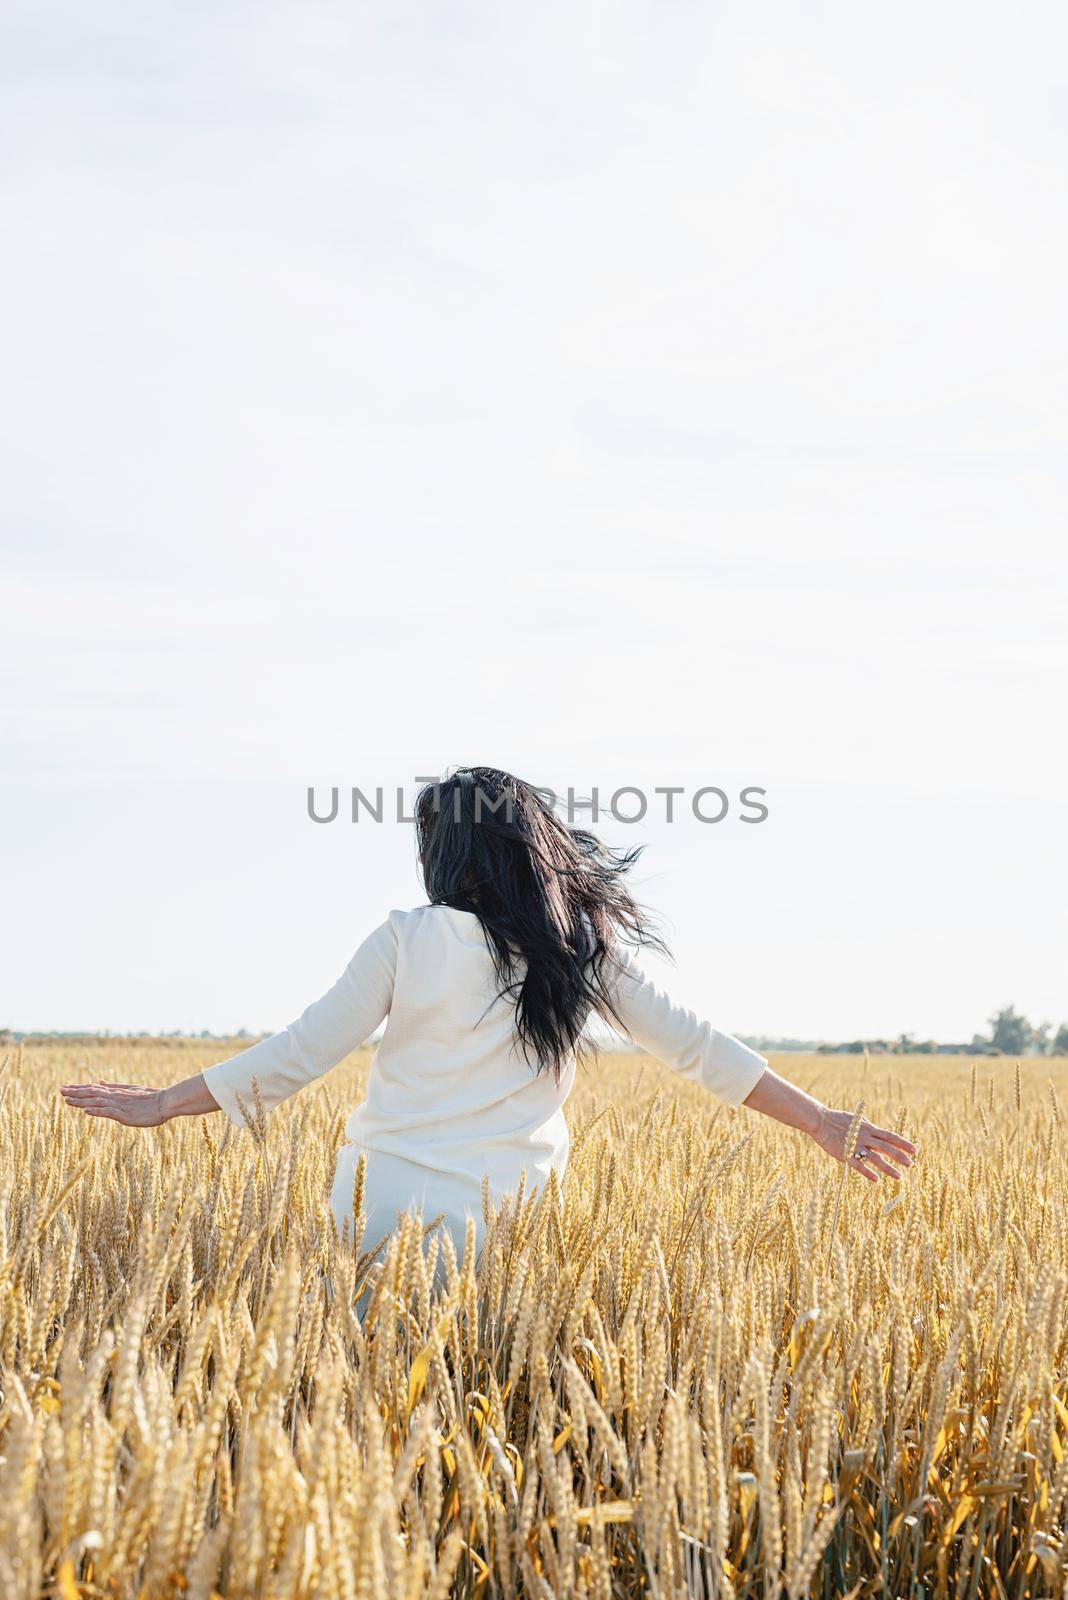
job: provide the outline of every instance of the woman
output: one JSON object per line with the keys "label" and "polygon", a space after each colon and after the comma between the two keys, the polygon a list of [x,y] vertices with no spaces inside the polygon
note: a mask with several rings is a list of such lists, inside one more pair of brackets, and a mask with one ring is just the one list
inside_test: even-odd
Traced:
{"label": "woman", "polygon": [[[428,904],[391,914],[361,945],[335,986],[283,1031],[175,1085],[159,1090],[106,1083],[63,1086],[67,1104],[134,1126],[155,1126],[177,1116],[223,1111],[242,1128],[257,1084],[267,1112],[339,1062],[387,1021],[371,1066],[366,1098],[348,1119],[329,1200],[339,1228],[352,1219],[353,1179],[359,1154],[366,1153],[364,1248],[379,1241],[410,1206],[443,1217],[460,1252],[469,1215],[481,1238],[483,1178],[495,1200],[516,1186],[524,1169],[535,1185],[566,1168],[569,1141],[562,1108],[574,1081],[576,1047],[591,1013],[607,1020],[660,1060],[731,1106],[746,1105],[808,1134],[830,1156],[843,1161],[853,1114],[829,1108],[775,1074],[763,1056],[678,1005],[642,972],[631,952],[637,946],[665,950],[627,889],[626,876],[638,852],[613,852],[589,831],[567,827],[533,787],[495,768],[464,769],[420,792],[414,816]],[[848,1164],[871,1182],[910,1166],[916,1147],[900,1135],[862,1120]]]}

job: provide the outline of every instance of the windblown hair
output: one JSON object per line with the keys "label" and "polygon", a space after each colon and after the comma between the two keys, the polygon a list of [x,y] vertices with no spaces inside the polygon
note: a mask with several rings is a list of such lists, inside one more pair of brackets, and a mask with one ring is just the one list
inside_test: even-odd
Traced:
{"label": "windblown hair", "polygon": [[430,902],[473,912],[481,923],[494,963],[501,997],[514,1001],[517,1038],[528,1061],[559,1078],[562,1062],[576,1046],[591,1010],[618,1023],[610,992],[610,967],[619,943],[668,952],[624,882],[642,847],[614,851],[590,831],[566,825],[537,788],[497,768],[461,768],[448,777],[423,789],[416,799],[415,818],[424,882]]}

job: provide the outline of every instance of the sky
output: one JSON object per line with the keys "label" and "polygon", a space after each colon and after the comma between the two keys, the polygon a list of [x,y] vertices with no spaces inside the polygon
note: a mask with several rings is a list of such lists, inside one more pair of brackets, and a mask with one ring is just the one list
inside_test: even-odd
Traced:
{"label": "sky", "polygon": [[[1008,1002],[1037,1020],[1067,1021],[1068,329],[1063,288],[1068,247],[1068,13],[1050,5],[539,4],[74,4],[14,1],[0,64],[3,559],[0,1024],[21,1029],[275,1029],[327,988],[387,910],[421,902],[411,825],[343,821],[348,788],[414,791],[416,777],[459,764],[499,764],[557,790],[720,786],[733,801],[723,823],[606,820],[612,844],[644,844],[636,891],[661,916],[676,962],[648,970],[717,1027],[752,1035],[968,1038]],[[307,787],[342,789],[342,819],[318,826],[307,814]],[[767,821],[746,825],[734,800],[746,785],[766,790]]]}

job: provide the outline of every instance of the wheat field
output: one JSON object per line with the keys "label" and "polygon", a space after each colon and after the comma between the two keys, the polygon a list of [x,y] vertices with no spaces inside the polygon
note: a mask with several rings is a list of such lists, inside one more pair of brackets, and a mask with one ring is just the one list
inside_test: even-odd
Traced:
{"label": "wheat field", "polygon": [[569,1110],[574,1155],[565,1186],[507,1204],[492,1219],[478,1268],[406,1222],[371,1266],[337,1236],[326,1200],[335,1149],[367,1064],[362,1054],[272,1115],[262,1140],[213,1116],[138,1132],[64,1108],[56,1086],[76,1077],[169,1082],[217,1058],[219,1048],[192,1043],[82,1047],[48,1044],[9,1051],[0,1079],[0,1595],[5,1600],[55,1596],[309,1597],[581,1596],[1031,1596],[1068,1594],[1068,1188],[1065,1165],[1065,1060],[786,1057],[774,1064],[801,1085],[917,1139],[921,1156],[903,1183],[871,1185],[837,1167],[803,1138],[747,1111],[729,1112],[645,1057],[614,1056],[583,1064]]}

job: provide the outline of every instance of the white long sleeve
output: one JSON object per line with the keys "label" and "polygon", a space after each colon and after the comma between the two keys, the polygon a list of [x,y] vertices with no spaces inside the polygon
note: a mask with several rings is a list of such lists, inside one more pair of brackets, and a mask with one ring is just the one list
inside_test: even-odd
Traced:
{"label": "white long sleeve", "polygon": [[392,918],[373,931],[360,945],[340,978],[325,995],[307,1007],[298,1019],[279,1032],[223,1062],[204,1069],[203,1076],[215,1100],[238,1127],[247,1126],[237,1102],[239,1096],[252,1110],[253,1078],[258,1081],[264,1107],[268,1111],[337,1064],[367,1039],[387,1014],[392,1003],[397,957],[397,929]]}
{"label": "white long sleeve", "polygon": [[[516,1045],[514,1006],[499,996],[495,965],[479,921],[471,912],[426,904],[409,911],[395,910],[360,946],[337,983],[287,1028],[228,1060],[206,1068],[203,1076],[215,1100],[239,1128],[247,1124],[237,1098],[252,1110],[255,1078],[267,1111],[331,1069],[366,1040],[385,1017],[389,1019],[370,1066],[365,1099],[350,1113],[344,1132],[357,1150],[399,1158],[432,1179],[438,1209],[446,1209],[450,1182],[477,1196],[484,1177],[500,1193],[513,1189],[524,1169],[536,1183],[566,1170],[569,1136],[563,1108],[576,1074],[573,1051],[556,1074],[535,1071]],[[745,1100],[767,1066],[765,1058],[675,1003],[642,972],[628,952],[618,950],[619,965],[610,968],[619,1020],[637,1044],[733,1107]]]}
{"label": "white long sleeve", "polygon": [[768,1066],[767,1059],[732,1035],[722,1033],[676,1002],[640,968],[630,951],[618,946],[615,952],[617,964],[609,977],[609,988],[619,1020],[632,1040],[679,1074],[701,1084],[720,1100],[735,1108],[745,1100]]}

